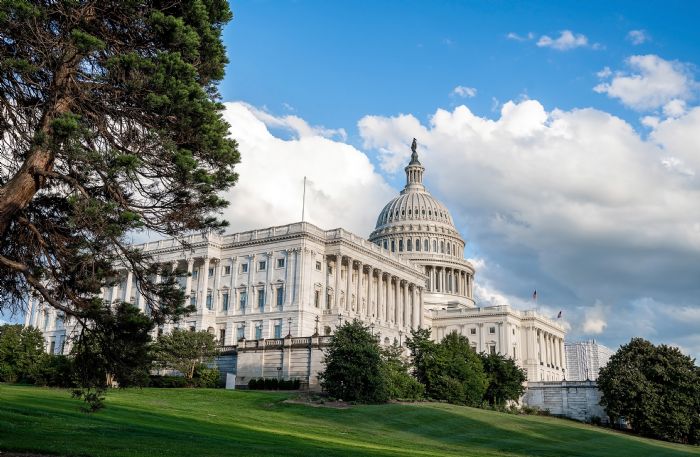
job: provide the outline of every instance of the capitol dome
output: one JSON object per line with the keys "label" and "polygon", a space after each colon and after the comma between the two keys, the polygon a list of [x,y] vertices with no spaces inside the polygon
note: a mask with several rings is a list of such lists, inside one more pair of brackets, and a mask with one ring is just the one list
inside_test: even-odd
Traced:
{"label": "capitol dome", "polygon": [[[406,175],[406,185],[399,195],[387,203],[379,214],[374,231],[370,235],[369,240],[384,248],[400,255],[423,267],[428,278],[426,286],[426,302],[447,303],[452,306],[474,306],[472,295],[472,283],[474,268],[464,257],[465,241],[457,230],[449,210],[428,192],[423,183],[424,168],[418,159],[416,139],[413,140],[411,160],[405,169]],[[435,300],[429,300],[431,294]]]}

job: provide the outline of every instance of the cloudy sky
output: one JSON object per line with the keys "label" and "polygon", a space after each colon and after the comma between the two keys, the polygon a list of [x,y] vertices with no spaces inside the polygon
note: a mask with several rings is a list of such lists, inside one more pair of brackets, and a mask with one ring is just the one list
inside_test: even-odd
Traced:
{"label": "cloudy sky", "polygon": [[243,158],[238,185],[228,194],[232,205],[225,213],[235,231],[300,220],[303,176],[308,176],[306,219],[328,229],[341,226],[367,237],[382,206],[402,188],[411,139],[417,137],[429,189],[448,206],[468,245],[466,256],[476,264],[479,304],[506,304],[529,309],[533,290],[538,290],[538,308],[553,316],[561,309],[572,340],[593,338],[613,348],[635,336],[675,345],[696,357],[700,355],[700,113],[698,70],[700,31],[693,22],[700,14],[700,4],[689,2],[639,3],[581,2],[529,5],[510,2],[331,2],[327,1],[232,1],[235,19],[226,29],[225,39],[231,63],[221,89],[232,134],[239,142]]}
{"label": "cloudy sky", "polygon": [[383,205],[402,188],[411,139],[416,136],[429,190],[447,205],[467,243],[466,255],[477,266],[477,299],[480,305],[503,304],[530,309],[535,288],[540,310],[553,317],[561,310],[572,341],[593,338],[613,348],[635,336],[677,346],[700,358],[700,98],[698,2],[552,2],[354,1],[231,1],[235,17],[224,32],[230,63],[220,89],[232,135],[241,143],[240,182],[227,194],[232,206],[224,212],[234,231],[300,221],[303,176],[308,176],[306,219],[324,228],[343,227],[368,237]]}

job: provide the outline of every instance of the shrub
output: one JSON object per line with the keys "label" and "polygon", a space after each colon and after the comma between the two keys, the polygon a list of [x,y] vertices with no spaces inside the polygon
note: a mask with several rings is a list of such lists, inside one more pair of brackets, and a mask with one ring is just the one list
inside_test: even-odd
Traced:
{"label": "shrub", "polygon": [[300,380],[296,379],[290,380],[279,380],[276,378],[252,378],[248,384],[248,388],[252,390],[297,390],[300,388],[301,384]]}
{"label": "shrub", "polygon": [[219,387],[221,383],[221,375],[218,368],[210,368],[203,364],[200,364],[195,368],[192,383],[194,387],[211,388]]}
{"label": "shrub", "polygon": [[72,387],[76,387],[76,381],[74,371],[73,359],[69,357],[61,355],[49,355],[47,354],[39,365],[34,375],[34,383],[43,386],[68,388]]}
{"label": "shrub", "polygon": [[183,388],[188,386],[187,381],[184,377],[180,376],[170,376],[150,375],[150,386],[158,388]]}

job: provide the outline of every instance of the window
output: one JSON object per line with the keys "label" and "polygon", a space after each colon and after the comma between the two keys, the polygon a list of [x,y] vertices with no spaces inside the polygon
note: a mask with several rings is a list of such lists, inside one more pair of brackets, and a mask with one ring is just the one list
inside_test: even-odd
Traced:
{"label": "window", "polygon": [[222,307],[223,311],[228,311],[229,305],[229,294],[228,292],[224,292],[222,295]]}
{"label": "window", "polygon": [[447,254],[451,254],[451,246],[449,242],[447,245]]}
{"label": "window", "polygon": [[515,329],[512,329],[512,334],[515,335]]}
{"label": "window", "polygon": [[278,286],[276,290],[277,297],[277,307],[282,308],[284,300],[284,287],[282,286]]}
{"label": "window", "polygon": [[429,240],[427,239],[424,240],[424,245],[423,250],[427,252],[429,251]]}
{"label": "window", "polygon": [[193,293],[190,297],[190,305],[192,306],[196,306],[197,304],[196,299],[196,295],[194,294]]}
{"label": "window", "polygon": [[489,348],[490,350],[490,354],[492,355],[496,355],[496,350],[495,345],[491,345]]}
{"label": "window", "polygon": [[470,330],[470,334],[472,335],[476,335],[476,328],[471,328]]}
{"label": "window", "polygon": [[219,331],[219,343],[223,345],[225,341],[226,332],[225,328],[221,328]]}
{"label": "window", "polygon": [[332,295],[331,293],[327,293],[327,296],[326,309],[330,309],[332,305]]}
{"label": "window", "polygon": [[243,263],[242,265],[241,263],[241,273],[247,273],[248,271],[248,265],[247,263]]}
{"label": "window", "polygon": [[265,299],[265,290],[261,288],[258,292],[258,306],[261,312],[264,311]]}
{"label": "window", "polygon": [[192,277],[193,279],[197,279],[198,277],[198,270],[196,270],[192,272]]}
{"label": "window", "polygon": [[314,304],[316,308],[319,308],[320,304],[320,292],[319,290],[315,290],[314,299]]}
{"label": "window", "polygon": [[55,352],[55,344],[56,346],[55,340],[52,340],[50,343],[50,347],[49,352],[50,354],[54,354]]}
{"label": "window", "polygon": [[435,240],[433,240],[433,252],[437,252],[437,241]]}
{"label": "window", "polygon": [[260,322],[256,324],[255,329],[255,339],[259,340],[262,339],[262,322]]}
{"label": "window", "polygon": [[240,293],[240,306],[241,310],[244,310],[246,306],[247,298],[247,292],[243,291],[241,292]]}
{"label": "window", "polygon": [[420,239],[416,239],[415,242],[415,249],[416,251],[420,251],[421,250],[421,246]]}
{"label": "window", "polygon": [[489,333],[491,334],[495,334],[495,327],[489,327]]}
{"label": "window", "polygon": [[231,271],[231,266],[226,266],[225,265],[223,274],[226,275],[230,275]]}
{"label": "window", "polygon": [[441,241],[440,244],[440,251],[441,253],[445,253],[445,245],[444,241]]}
{"label": "window", "polygon": [[321,271],[322,267],[322,263],[320,261],[316,261],[315,266],[316,266],[316,270]]}
{"label": "window", "polygon": [[212,301],[213,301],[211,292],[208,292],[206,298],[206,306],[208,310],[212,310]]}
{"label": "window", "polygon": [[384,249],[388,249],[388,242],[389,241],[385,240],[383,242],[383,247]]}
{"label": "window", "polygon": [[285,267],[285,259],[283,258],[278,258],[277,261],[277,268],[281,268]]}
{"label": "window", "polygon": [[406,251],[412,251],[412,239],[409,238],[407,241]]}
{"label": "window", "polygon": [[403,252],[403,247],[404,247],[403,243],[403,239],[400,239],[399,242],[399,252]]}
{"label": "window", "polygon": [[237,329],[237,340],[240,340],[244,339],[245,327],[241,325]]}
{"label": "window", "polygon": [[393,240],[391,240],[391,252],[395,252],[395,241]]}
{"label": "window", "polygon": [[281,338],[282,330],[282,325],[281,320],[277,320],[274,322],[273,333],[273,337],[276,338]]}
{"label": "window", "polygon": [[261,271],[265,271],[266,269],[266,261],[263,260],[258,262],[258,270]]}

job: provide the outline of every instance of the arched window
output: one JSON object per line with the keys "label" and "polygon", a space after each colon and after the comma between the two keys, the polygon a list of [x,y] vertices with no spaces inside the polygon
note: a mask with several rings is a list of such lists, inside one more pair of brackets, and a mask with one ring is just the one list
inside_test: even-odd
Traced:
{"label": "arched window", "polygon": [[389,241],[385,240],[383,242],[383,247],[384,249],[388,249],[388,242]]}
{"label": "arched window", "polygon": [[426,239],[424,241],[424,251],[428,252],[429,250],[429,241],[430,240]]}
{"label": "arched window", "polygon": [[426,212],[424,208],[422,211],[422,215],[425,216]]}
{"label": "arched window", "polygon": [[440,243],[440,252],[444,254],[445,252],[445,244],[443,240],[441,240]]}
{"label": "arched window", "polygon": [[447,245],[447,254],[451,254],[451,246],[449,242]]}
{"label": "arched window", "polygon": [[404,248],[403,239],[400,239],[398,245],[399,243],[399,252],[403,252],[403,246]]}
{"label": "arched window", "polygon": [[437,245],[437,241],[435,240],[433,240],[433,252],[438,252]]}
{"label": "arched window", "polygon": [[410,239],[407,239],[407,243],[406,250],[408,251],[412,251],[412,239],[408,238]]}
{"label": "arched window", "polygon": [[393,240],[391,240],[391,252],[395,252],[395,241]]}
{"label": "arched window", "polygon": [[421,250],[421,246],[420,239],[418,238],[416,238],[415,243],[415,249],[416,251],[420,251]]}

